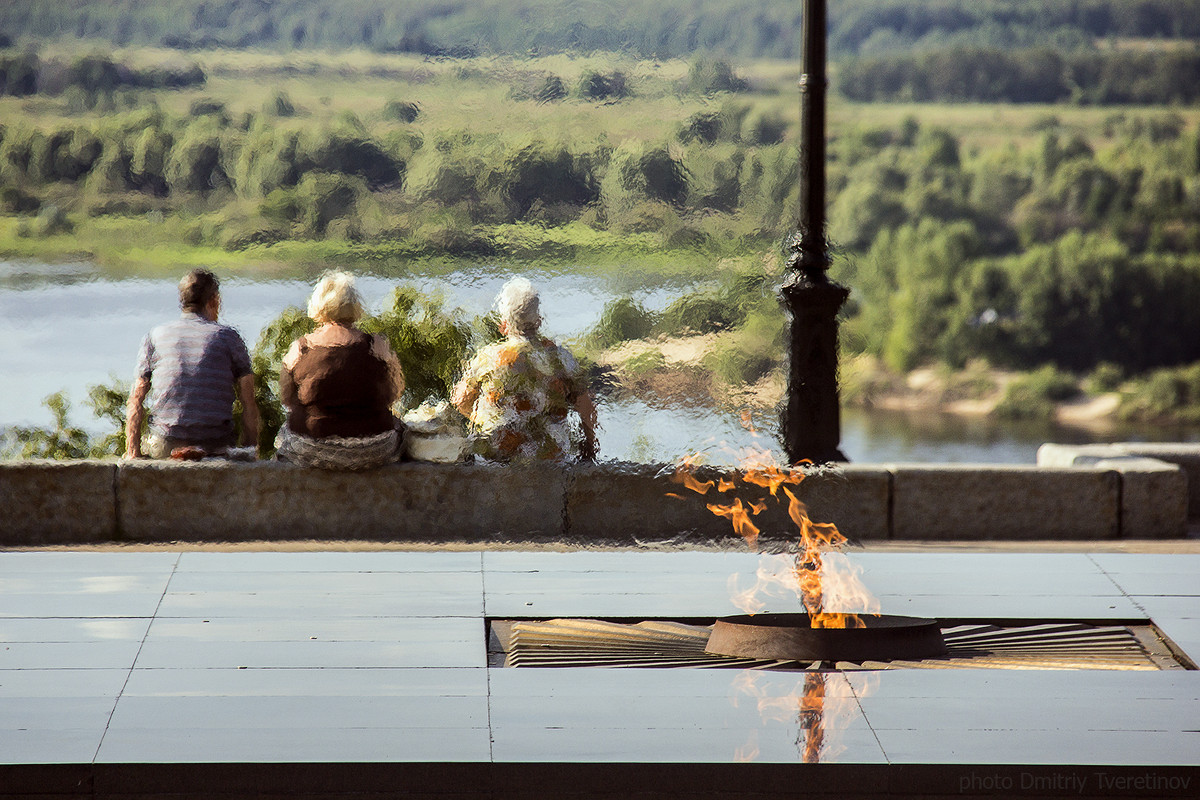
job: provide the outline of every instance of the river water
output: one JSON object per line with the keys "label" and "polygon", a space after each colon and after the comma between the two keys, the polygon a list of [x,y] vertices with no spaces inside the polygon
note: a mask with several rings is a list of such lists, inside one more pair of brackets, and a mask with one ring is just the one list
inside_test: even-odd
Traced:
{"label": "river water", "polygon": [[[178,315],[175,279],[118,278],[102,274],[88,263],[45,264],[0,262],[0,427],[51,424],[41,400],[54,392],[65,391],[73,404],[71,422],[99,434],[108,424],[93,417],[85,401],[89,385],[131,380],[139,344],[147,330]],[[1043,423],[1017,424],[933,414],[913,415],[846,410],[843,417],[843,452],[855,462],[1032,463],[1040,443],[1124,439],[1149,440],[1197,440],[1198,433],[1133,427],[1093,434]],[[695,450],[709,450],[712,461],[731,463],[740,447],[773,445],[776,423],[770,415],[757,418],[758,434],[743,429],[739,415],[707,407],[648,404],[639,400],[599,398],[601,458],[666,463]],[[544,271],[527,273],[541,292],[545,333],[561,341],[583,334],[598,320],[606,301],[630,293],[649,309],[662,309],[687,288],[680,285],[640,286],[627,273],[610,278]],[[363,274],[357,282],[369,307],[377,311],[398,283],[413,285],[472,315],[488,312],[497,291],[510,274],[479,268],[445,275],[412,275],[400,279]],[[288,306],[305,306],[312,284],[300,279],[252,280],[229,278],[222,281],[222,322],[237,327],[252,349],[262,328]]]}

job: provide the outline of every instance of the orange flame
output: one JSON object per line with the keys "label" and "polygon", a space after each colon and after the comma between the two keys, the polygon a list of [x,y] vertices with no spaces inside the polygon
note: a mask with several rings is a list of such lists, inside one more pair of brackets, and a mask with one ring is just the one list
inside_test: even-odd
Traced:
{"label": "orange flame", "polygon": [[[734,604],[750,615],[766,608],[758,597],[760,592],[776,589],[781,582],[797,593],[813,628],[865,627],[860,614],[878,614],[878,603],[859,581],[860,571],[845,570],[846,564],[839,562],[836,570],[826,568],[825,555],[838,550],[848,542],[833,523],[814,523],[808,515],[807,508],[794,491],[806,477],[802,470],[780,468],[771,451],[752,447],[743,450],[739,469],[731,475],[718,476],[716,480],[701,481],[694,472],[702,461],[700,453],[685,457],[677,466],[673,480],[702,495],[715,488],[721,494],[754,488],[765,491],[765,496],[749,499],[735,496],[728,502],[714,502],[705,504],[712,513],[729,519],[735,531],[752,549],[757,547],[761,528],[751,519],[767,510],[772,500],[777,504],[786,503],[786,513],[800,533],[798,552],[786,577],[781,577],[777,564],[765,567],[761,561],[757,574],[758,584],[750,589],[741,589],[733,579],[730,586]],[[749,425],[749,419],[744,416],[743,423]]]}

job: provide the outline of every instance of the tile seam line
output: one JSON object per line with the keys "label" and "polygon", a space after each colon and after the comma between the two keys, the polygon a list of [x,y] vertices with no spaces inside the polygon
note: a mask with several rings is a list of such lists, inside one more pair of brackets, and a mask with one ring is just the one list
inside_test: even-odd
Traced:
{"label": "tile seam line", "polygon": [[183,552],[177,552],[167,580],[154,610],[151,614],[144,634],[121,687],[114,700],[112,709],[109,714],[92,760],[92,765],[95,766],[107,735],[117,708],[132,677],[133,673],[137,668],[137,662],[162,605],[171,583],[177,572]]}
{"label": "tile seam line", "polygon": [[478,552],[479,557],[481,598],[484,652],[483,666],[485,673],[485,687],[487,724],[489,753],[489,763],[495,764],[494,749],[494,734],[491,715],[492,704],[491,669],[489,663],[489,641],[487,623],[488,615],[486,577],[487,573],[485,551]]}
{"label": "tile seam line", "polygon": [[1094,553],[1085,553],[1086,557],[1099,571],[1103,575],[1109,580],[1120,593],[1122,597],[1126,599],[1140,612],[1149,620],[1153,621],[1147,609],[1132,595],[1124,589],[1112,574],[1101,565],[1096,559]]}
{"label": "tile seam line", "polygon": [[885,761],[888,766],[893,766],[894,763],[884,747],[872,722],[862,705],[861,698],[853,683],[843,671],[839,677],[845,681],[851,692],[859,711],[867,725]]}

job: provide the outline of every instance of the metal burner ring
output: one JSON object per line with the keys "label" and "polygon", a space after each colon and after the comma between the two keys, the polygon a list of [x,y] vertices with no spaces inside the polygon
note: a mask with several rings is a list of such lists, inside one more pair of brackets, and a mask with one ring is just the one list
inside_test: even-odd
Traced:
{"label": "metal burner ring", "polygon": [[864,628],[811,628],[808,614],[759,614],[726,617],[717,620],[708,641],[706,653],[751,658],[802,661],[852,662],[927,658],[947,653],[938,620],[894,615],[860,615]]}

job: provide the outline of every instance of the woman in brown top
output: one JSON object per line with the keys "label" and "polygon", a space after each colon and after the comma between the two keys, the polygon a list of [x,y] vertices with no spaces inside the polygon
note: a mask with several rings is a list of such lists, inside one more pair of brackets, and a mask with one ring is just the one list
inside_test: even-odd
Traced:
{"label": "woman in brown top", "polygon": [[362,302],[350,273],[328,272],[319,281],[308,304],[308,313],[319,325],[315,331],[296,340],[284,357],[280,374],[281,399],[288,410],[288,418],[275,444],[280,459],[327,469],[367,469],[397,460],[402,437],[390,408],[404,390],[405,382],[400,363],[384,337],[369,335],[353,327],[363,314]]}

